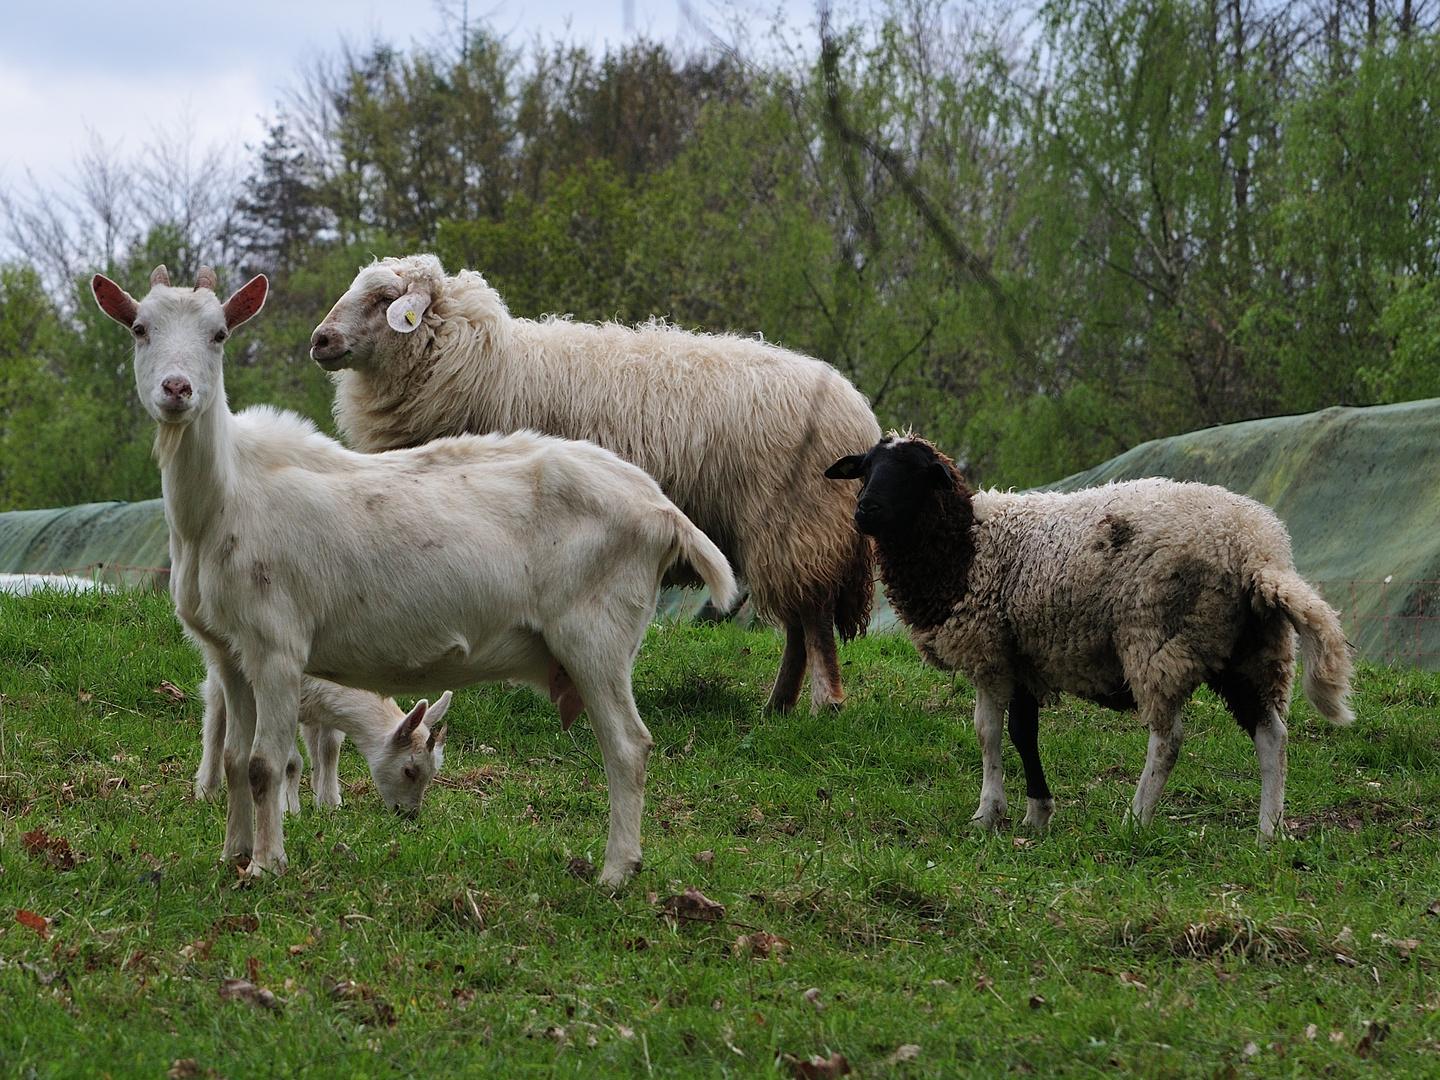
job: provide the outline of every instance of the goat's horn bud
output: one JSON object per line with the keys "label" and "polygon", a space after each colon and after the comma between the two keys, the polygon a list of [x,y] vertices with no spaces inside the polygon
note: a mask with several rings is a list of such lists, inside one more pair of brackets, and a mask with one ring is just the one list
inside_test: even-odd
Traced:
{"label": "goat's horn bud", "polygon": [[202,266],[199,271],[196,279],[195,290],[207,289],[213,292],[217,287],[218,283],[217,277],[214,270],[207,266]]}
{"label": "goat's horn bud", "polygon": [[169,286],[170,282],[167,269],[164,264],[159,264],[152,272],[150,276],[150,283],[152,287],[157,286]]}

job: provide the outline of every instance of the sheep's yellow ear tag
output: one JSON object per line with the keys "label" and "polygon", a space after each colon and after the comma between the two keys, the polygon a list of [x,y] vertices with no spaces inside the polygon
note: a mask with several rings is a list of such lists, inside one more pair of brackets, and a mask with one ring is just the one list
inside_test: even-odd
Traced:
{"label": "sheep's yellow ear tag", "polygon": [[387,311],[387,322],[392,329],[400,333],[411,333],[417,328],[430,303],[429,294],[417,291],[408,293],[391,303]]}

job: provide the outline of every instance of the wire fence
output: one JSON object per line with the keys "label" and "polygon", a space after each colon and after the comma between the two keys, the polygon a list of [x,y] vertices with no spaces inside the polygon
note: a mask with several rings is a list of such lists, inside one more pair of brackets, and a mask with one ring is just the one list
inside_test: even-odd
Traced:
{"label": "wire fence", "polygon": [[1440,668],[1440,580],[1400,580],[1387,577],[1378,581],[1340,579],[1318,581],[1314,583],[1329,604],[1339,612],[1347,638],[1365,659],[1381,664],[1404,664],[1426,669]]}

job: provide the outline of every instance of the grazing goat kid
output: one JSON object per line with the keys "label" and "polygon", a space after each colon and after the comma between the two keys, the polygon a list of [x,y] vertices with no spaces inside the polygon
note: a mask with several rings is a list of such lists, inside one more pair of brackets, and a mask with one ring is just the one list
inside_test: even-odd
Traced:
{"label": "grazing goat kid", "polygon": [[863,479],[855,517],[858,530],[873,537],[886,591],[925,660],[945,670],[961,670],[977,690],[975,725],[983,757],[982,793],[975,820],[994,828],[1006,814],[1000,746],[1007,703],[1011,734],[1024,766],[1029,806],[1025,825],[1046,827],[1055,808],[1037,754],[1038,705],[1063,690],[1116,709],[1137,708],[1150,729],[1149,752],[1129,813],[1147,826],[1181,749],[1181,708],[1201,682],[1213,687],[1255,744],[1261,774],[1260,833],[1266,840],[1283,826],[1288,711],[1298,630],[1303,653],[1305,693],[1329,721],[1347,725],[1351,663],[1337,615],[1295,572],[1286,528],[1269,509],[1220,487],[1153,479],[1114,484],[1070,494],[971,492],[944,455],[918,436],[889,434],[866,454],[841,458],[825,474],[832,479]]}
{"label": "grazing goat kid", "polygon": [[[447,727],[439,726],[452,698],[449,690],[431,707],[424,698],[406,715],[392,699],[307,677],[302,683],[299,720],[312,767],[312,788],[316,805],[341,806],[337,756],[347,734],[367,760],[379,796],[389,809],[412,816],[418,813],[425,792],[442,766]],[[211,673],[202,687],[205,706],[202,760],[195,779],[195,797],[201,801],[218,795],[224,782],[223,761],[226,719],[223,683],[217,674]],[[285,803],[287,812],[298,814],[301,762],[297,750],[287,761]]]}
{"label": "grazing goat kid", "polygon": [[103,311],[133,331],[138,396],[154,420],[171,550],[171,590],[178,615],[223,683],[226,714],[224,761],[228,799],[225,856],[247,861],[249,874],[284,871],[284,770],[294,745],[304,675],[380,693],[418,693],[480,681],[513,680],[550,691],[561,703],[562,724],[588,709],[610,785],[611,820],[601,882],[618,886],[639,866],[644,777],[651,740],[632,699],[631,670],[657,601],[661,577],[678,557],[690,561],[722,604],[733,600],[735,581],[720,551],[668,500],[649,476],[597,446],[530,434],[442,439],[417,449],[362,456],[319,434],[307,420],[262,406],[232,415],[223,392],[223,344],[231,331],[261,309],[268,283],[259,275],[221,305],[213,272],[203,268],[194,289],[171,288],[161,268],[139,303],[100,274],[91,285]]}

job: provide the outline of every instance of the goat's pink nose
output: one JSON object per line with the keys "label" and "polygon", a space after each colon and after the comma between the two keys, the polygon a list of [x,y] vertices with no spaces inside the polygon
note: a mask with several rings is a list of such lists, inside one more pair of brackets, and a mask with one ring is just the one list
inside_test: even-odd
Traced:
{"label": "goat's pink nose", "polygon": [[163,380],[161,386],[162,390],[167,397],[178,399],[189,398],[193,393],[193,389],[189,380],[182,376],[170,376]]}

